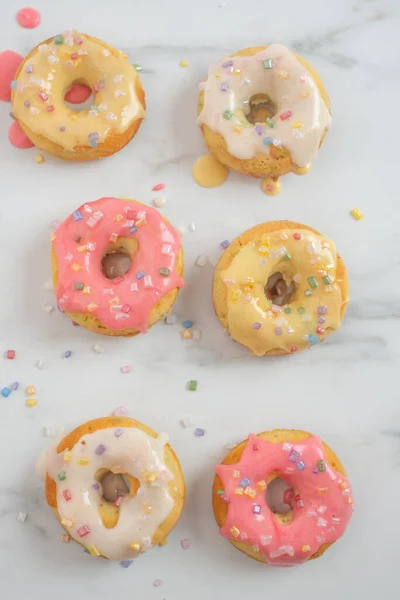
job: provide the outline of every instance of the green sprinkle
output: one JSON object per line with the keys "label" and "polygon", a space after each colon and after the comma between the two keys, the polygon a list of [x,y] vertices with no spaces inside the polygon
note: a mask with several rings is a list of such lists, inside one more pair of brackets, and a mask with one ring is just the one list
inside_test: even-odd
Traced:
{"label": "green sprinkle", "polygon": [[271,128],[275,127],[274,126],[274,122],[272,118],[267,117],[266,120],[266,124]]}
{"label": "green sprinkle", "polygon": [[159,269],[161,270],[159,271],[161,275],[165,276],[169,276],[171,271],[170,270],[169,268],[163,267]]}
{"label": "green sprinkle", "polygon": [[197,389],[197,381],[195,380],[190,380],[188,386],[189,391],[196,391]]}
{"label": "green sprinkle", "polygon": [[318,287],[318,283],[315,277],[309,277],[308,280],[309,284],[311,288],[315,288]]}
{"label": "green sprinkle", "polygon": [[74,288],[77,290],[83,290],[84,286],[84,283],[82,282],[75,282],[74,284]]}
{"label": "green sprinkle", "polygon": [[58,473],[58,477],[59,481],[64,481],[66,479],[67,475],[65,471],[61,471],[63,472]]}
{"label": "green sprinkle", "polygon": [[323,278],[323,282],[327,285],[333,284],[332,283],[333,281],[329,275],[328,275],[324,277]]}
{"label": "green sprinkle", "polygon": [[64,43],[64,37],[61,35],[59,35],[54,38],[54,42],[56,45],[60,45]]}
{"label": "green sprinkle", "polygon": [[308,289],[305,291],[305,296],[310,296],[312,295],[312,291]]}
{"label": "green sprinkle", "polygon": [[224,490],[218,490],[217,493],[219,495],[223,495],[224,494]]}
{"label": "green sprinkle", "polygon": [[320,472],[322,472],[326,470],[326,465],[324,460],[321,460],[317,462],[317,467]]}
{"label": "green sprinkle", "polygon": [[132,63],[134,64],[132,65],[138,73],[139,72],[143,70],[143,69],[140,64],[136,63]]}
{"label": "green sprinkle", "polygon": [[272,69],[273,65],[273,61],[271,57],[270,59],[263,60],[263,63],[264,69]]}
{"label": "green sprinkle", "polygon": [[305,312],[305,308],[304,307],[300,307],[297,309],[299,314],[303,314]]}
{"label": "green sprinkle", "polygon": [[292,311],[291,307],[286,307],[284,310],[285,313],[287,314],[291,314],[292,312]]}
{"label": "green sprinkle", "polygon": [[233,116],[233,112],[231,110],[227,109],[223,112],[223,116],[226,120],[230,120]]}
{"label": "green sprinkle", "polygon": [[291,257],[290,253],[286,253],[283,257],[283,260],[288,261],[292,258]]}

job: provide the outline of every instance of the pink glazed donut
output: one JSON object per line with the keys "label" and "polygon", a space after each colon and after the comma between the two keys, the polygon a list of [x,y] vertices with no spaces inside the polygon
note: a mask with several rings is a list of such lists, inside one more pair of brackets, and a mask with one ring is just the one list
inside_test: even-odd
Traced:
{"label": "pink glazed donut", "polygon": [[[274,430],[255,435],[251,435],[228,454],[221,465],[217,466],[213,489],[213,509],[221,533],[237,548],[256,560],[275,566],[293,566],[321,556],[327,548],[342,536],[350,520],[354,504],[352,491],[340,461],[331,449],[317,437],[303,431],[291,430]],[[272,506],[268,498],[272,480],[287,487],[282,501]]]}
{"label": "pink glazed donut", "polygon": [[132,336],[140,332],[144,333],[170,311],[179,291],[183,284],[183,254],[179,233],[154,209],[135,201],[106,197],[80,207],[58,227],[52,235],[52,265],[53,285],[60,310],[66,313],[74,322],[94,332],[114,336]]}

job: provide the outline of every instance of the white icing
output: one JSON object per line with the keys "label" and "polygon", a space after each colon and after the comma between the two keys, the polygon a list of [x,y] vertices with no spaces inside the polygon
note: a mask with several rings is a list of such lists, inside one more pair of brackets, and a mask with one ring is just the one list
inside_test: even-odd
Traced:
{"label": "white icing", "polygon": [[[64,452],[57,454],[55,445],[39,459],[43,469],[43,460],[48,461],[45,470],[56,483],[58,512],[61,518],[71,519],[75,524],[67,528],[71,536],[84,544],[86,548],[95,547],[100,554],[114,560],[130,559],[138,556],[139,552],[130,547],[132,543],[139,543],[141,552],[151,548],[153,537],[161,523],[167,518],[174,506],[174,501],[169,492],[168,483],[174,478],[166,466],[164,458],[165,448],[168,438],[164,433],[155,439],[137,428],[114,428],[102,429],[82,437],[72,450],[69,463],[64,460]],[[101,484],[99,490],[93,489],[96,472],[100,469],[114,470],[117,466],[118,472],[129,474],[139,480],[140,486],[135,497],[125,496],[121,504],[118,522],[114,527],[109,529],[104,526],[99,511],[100,504],[103,503]],[[77,530],[84,525],[89,527],[91,533],[81,538]],[[151,483],[145,478],[148,473],[157,474],[157,479]],[[102,444],[107,448],[100,456],[94,451]],[[78,459],[88,458],[90,463],[86,466],[78,464]],[[70,492],[71,500],[67,501],[62,494],[66,489]],[[59,481],[58,474],[65,471],[66,477],[65,481]],[[145,504],[151,507],[151,514],[145,513]],[[114,434],[120,429],[124,432],[118,437]]]}
{"label": "white icing", "polygon": [[[204,123],[224,138],[230,154],[240,159],[250,159],[259,153],[270,154],[270,144],[266,145],[263,140],[272,137],[274,145],[285,147],[290,153],[294,163],[301,167],[308,165],[315,157],[324,132],[331,125],[331,117],[315,81],[292,52],[282,45],[270,45],[264,50],[248,57],[237,56],[224,58],[216,65],[210,66],[204,89],[204,105],[196,123],[200,125]],[[266,123],[262,123],[262,132],[245,119],[250,112],[249,101],[254,94],[267,94],[278,110],[273,118],[274,126],[270,128]],[[281,120],[280,116],[291,110],[292,116],[286,120]],[[224,118],[223,113],[227,110],[232,111],[233,115],[230,119]],[[272,59],[272,68],[264,68],[264,61]],[[301,127],[296,128],[292,126],[301,122]],[[221,66],[232,61],[232,66]]]}

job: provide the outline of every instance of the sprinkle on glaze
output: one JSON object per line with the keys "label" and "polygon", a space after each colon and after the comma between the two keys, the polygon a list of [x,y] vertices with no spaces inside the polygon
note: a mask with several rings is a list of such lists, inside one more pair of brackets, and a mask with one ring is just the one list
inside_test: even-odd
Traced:
{"label": "sprinkle on glaze", "polygon": [[[164,221],[158,211],[142,204],[109,197],[82,206],[63,222],[53,235],[53,245],[58,265],[58,282],[55,290],[58,303],[61,309],[66,312],[90,314],[99,318],[104,325],[114,330],[131,328],[146,332],[150,313],[152,309],[170,290],[183,287],[183,280],[176,274],[176,261],[181,246],[179,233],[169,224]],[[112,233],[117,237],[133,238],[138,244],[137,253],[133,256],[131,268],[125,276],[112,280],[106,279],[101,270],[101,262],[104,254],[109,246]],[[169,270],[168,275],[159,273],[162,268]]]}
{"label": "sprinkle on glaze", "polygon": [[[117,560],[133,558],[151,548],[154,534],[173,509],[175,503],[169,492],[169,482],[173,480],[173,476],[166,466],[164,455],[168,436],[161,434],[156,439],[137,428],[122,428],[118,427],[99,430],[85,436],[69,451],[58,454],[53,446],[47,453],[42,455],[39,470],[48,474],[57,485],[57,508],[60,519],[70,535],[85,545],[94,554]],[[121,502],[118,521],[114,528],[106,528],[100,516],[100,508],[103,502],[101,485],[96,484],[95,475],[99,469],[115,470],[118,465],[118,472],[129,474],[139,480],[140,486],[135,496],[125,496]]]}
{"label": "sprinkle on glaze", "polygon": [[[17,79],[17,84],[12,97],[13,116],[37,134],[42,135],[65,149],[72,150],[78,146],[96,146],[104,142],[108,135],[114,132],[121,134],[126,131],[133,121],[145,116],[144,110],[136,94],[135,87],[136,71],[122,52],[116,50],[110,51],[106,46],[75,31],[69,31],[57,36],[49,43],[41,44],[32,56],[26,62]],[[67,107],[64,101],[65,91],[77,80],[85,81],[95,93],[94,104],[89,111],[74,112]]]}
{"label": "sprinkle on glaze", "polygon": [[[235,56],[223,58],[218,64],[209,67],[208,77],[204,85],[204,105],[197,121],[199,125],[204,123],[224,138],[230,154],[240,159],[249,159],[260,153],[269,154],[271,144],[286,148],[290,153],[293,162],[301,167],[311,163],[315,157],[324,132],[332,124],[329,112],[314,80],[292,52],[282,45],[270,45],[264,50],[248,57]],[[276,115],[264,124],[253,125],[245,119],[249,112],[249,100],[255,94],[267,94],[277,107]]]}
{"label": "sprinkle on glaze", "polygon": [[[218,274],[227,287],[227,311],[228,331],[235,340],[248,347],[254,354],[261,356],[270,350],[279,348],[289,352],[296,352],[315,344],[325,337],[326,330],[335,330],[340,327],[342,306],[348,302],[348,298],[343,296],[336,277],[337,257],[335,244],[331,240],[302,229],[288,229],[265,234],[260,241],[247,243],[235,254],[229,267]],[[264,288],[270,276],[280,271],[288,281],[294,282],[296,293],[290,304],[282,306],[274,306],[273,302],[266,297]]]}
{"label": "sprinkle on glaze", "polygon": [[[228,503],[228,513],[225,523],[220,529],[220,534],[231,540],[242,541],[255,547],[264,556],[267,563],[276,566],[291,566],[305,562],[325,543],[332,543],[342,536],[350,520],[354,505],[351,487],[346,478],[331,467],[327,461],[321,440],[317,437],[313,436],[296,443],[271,443],[258,436],[251,434],[239,462],[231,465],[218,465],[215,470],[222,481],[224,489],[224,501]],[[283,479],[297,492],[292,505],[293,519],[288,525],[280,524],[267,505],[265,494],[267,480],[272,473]],[[247,482],[243,493],[239,495],[235,491],[243,484],[239,482]],[[260,507],[259,513],[252,510],[255,505]]]}

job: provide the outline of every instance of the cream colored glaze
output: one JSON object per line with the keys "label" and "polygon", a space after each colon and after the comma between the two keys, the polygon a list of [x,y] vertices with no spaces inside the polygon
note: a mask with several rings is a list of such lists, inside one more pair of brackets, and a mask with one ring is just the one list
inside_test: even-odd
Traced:
{"label": "cream colored glaze", "polygon": [[223,184],[225,182],[229,172],[226,166],[219,162],[215,156],[208,154],[197,159],[193,167],[192,175],[196,182],[203,187],[209,188],[216,187]]}
{"label": "cream colored glaze", "polygon": [[[270,144],[264,145],[269,137],[274,145],[285,148],[290,152],[292,161],[301,167],[306,165],[314,159],[325,130],[330,127],[331,119],[329,112],[319,92],[317,84],[292,52],[282,45],[274,44],[250,57],[233,56],[224,58],[217,64],[209,67],[208,77],[204,85],[204,106],[197,120],[198,125],[205,124],[225,139],[229,153],[240,159],[249,159],[260,153],[270,154]],[[250,113],[249,100],[254,94],[267,94],[277,108],[272,127],[263,122],[259,129],[245,118]],[[227,120],[223,115],[226,110],[232,111],[233,117]],[[264,61],[272,60],[272,68],[264,68]],[[292,114],[288,119],[280,120],[289,110]],[[239,127],[241,135],[236,135]]]}
{"label": "cream colored glaze", "polygon": [[[95,144],[101,144],[111,132],[120,134],[126,131],[133,121],[144,117],[145,112],[136,94],[135,87],[136,71],[121,51],[117,57],[103,45],[75,31],[68,31],[62,35],[64,43],[56,44],[57,35],[50,44],[42,44],[24,66],[17,80],[17,86],[12,95],[12,110],[16,119],[24,124],[32,131],[43,136],[66,149],[72,150],[77,146],[91,146],[89,139],[91,133]],[[95,93],[94,108],[88,111],[74,112],[67,107],[64,101],[64,95],[75,81],[86,82]],[[54,107],[53,112],[48,111],[49,107]],[[39,94],[45,94],[42,100]]]}
{"label": "cream colored glaze", "polygon": [[[157,438],[153,438],[138,428],[105,428],[83,436],[66,457],[64,452],[57,454],[54,443],[40,458],[37,470],[41,473],[46,472],[57,484],[57,503],[60,519],[71,519],[75,524],[65,527],[69,534],[82,543],[94,554],[93,548],[102,555],[114,560],[131,559],[151,548],[154,534],[173,509],[174,505],[168,486],[173,477],[166,465],[164,457],[165,445],[168,441],[167,434],[160,434]],[[132,475],[139,481],[140,486],[135,497],[128,496],[124,497],[120,506],[119,518],[115,527],[105,528],[99,512],[102,501],[101,483],[97,490],[95,475],[100,468]],[[81,538],[77,530],[86,525],[91,531]],[[150,473],[158,476],[153,483],[146,479]],[[102,454],[97,454],[96,450],[101,444],[106,447]],[[68,502],[62,493],[67,490],[72,498]],[[141,548],[137,551],[131,548],[132,543],[138,543]],[[88,458],[88,465],[79,464],[78,460]],[[65,480],[59,481],[59,473],[65,474]]]}
{"label": "cream colored glaze", "polygon": [[[248,347],[254,354],[261,356],[270,350],[279,348],[289,352],[295,352],[318,342],[328,328],[335,330],[340,327],[342,306],[349,298],[344,298],[336,279],[336,249],[333,242],[307,230],[281,230],[265,236],[258,242],[251,242],[242,247],[234,257],[228,269],[219,273],[227,288],[227,311],[228,331],[235,340]],[[289,305],[280,307],[275,305],[265,296],[264,287],[270,276],[279,271],[287,282],[295,281],[295,293]],[[318,287],[310,287],[309,277],[314,277]],[[332,284],[325,284],[322,279],[327,276],[331,277]],[[304,312],[298,313],[299,308],[305,308]],[[305,295],[307,290],[312,291],[311,295]],[[291,311],[288,315],[284,309]],[[293,235],[300,236],[297,240]]]}

